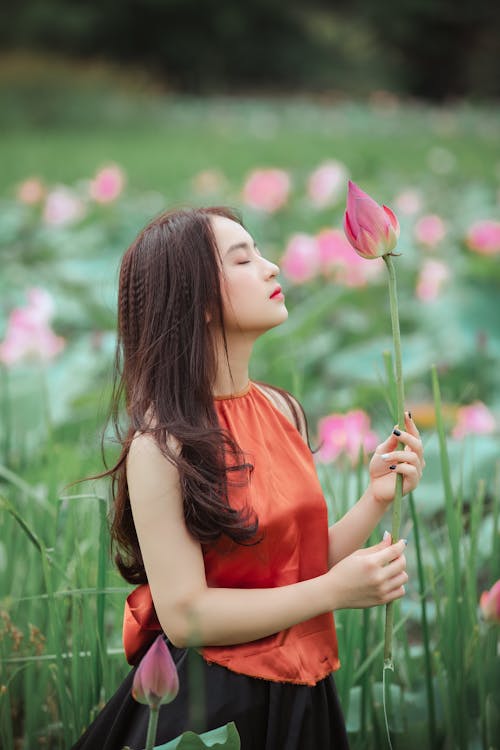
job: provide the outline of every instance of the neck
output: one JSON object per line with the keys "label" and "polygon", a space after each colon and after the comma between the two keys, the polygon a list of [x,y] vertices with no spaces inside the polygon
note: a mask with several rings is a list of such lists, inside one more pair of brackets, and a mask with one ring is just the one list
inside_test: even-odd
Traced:
{"label": "neck", "polygon": [[222,339],[218,344],[217,351],[218,366],[215,380],[212,388],[214,396],[224,396],[239,392],[245,389],[249,381],[249,363],[253,347],[254,341],[246,339],[240,336],[235,340],[228,336],[227,339],[227,358]]}

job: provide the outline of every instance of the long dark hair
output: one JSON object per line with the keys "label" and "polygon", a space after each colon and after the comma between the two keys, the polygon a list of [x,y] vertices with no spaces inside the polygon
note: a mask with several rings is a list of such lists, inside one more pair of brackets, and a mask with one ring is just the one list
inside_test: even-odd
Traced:
{"label": "long dark hair", "polygon": [[[217,364],[213,327],[221,331],[227,356],[227,346],[224,330],[218,252],[210,217],[221,216],[242,224],[240,217],[233,210],[223,207],[181,209],[164,213],[147,225],[125,253],[120,266],[118,301],[118,333],[110,418],[121,449],[117,462],[100,476],[111,476],[112,482],[111,539],[119,572],[130,583],[147,582],[146,574],[132,515],[126,475],[126,459],[135,433],[152,434],[162,452],[179,470],[185,521],[190,533],[203,544],[215,541],[222,533],[239,545],[258,542],[258,520],[251,507],[238,511],[229,506],[228,485],[246,483],[253,468],[231,435],[220,428],[214,405],[212,387],[215,379]],[[300,421],[296,406],[287,399],[298,427]],[[173,449],[172,437],[181,449]],[[127,418],[123,426],[124,406]]]}

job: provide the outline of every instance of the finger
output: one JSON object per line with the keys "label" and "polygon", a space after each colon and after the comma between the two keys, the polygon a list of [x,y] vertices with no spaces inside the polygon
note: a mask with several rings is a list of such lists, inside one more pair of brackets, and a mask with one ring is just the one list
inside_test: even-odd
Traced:
{"label": "finger", "polygon": [[416,437],[420,437],[420,434],[411,416],[410,417],[410,412],[405,412],[405,427],[407,431]]}
{"label": "finger", "polygon": [[378,552],[378,562],[382,565],[386,565],[401,556],[406,547],[407,543],[407,539],[400,539],[399,541],[383,549]]}
{"label": "finger", "polygon": [[[410,480],[415,479],[419,479],[422,473],[419,466],[414,466],[413,464],[405,463],[399,463],[397,464],[393,464],[390,468],[393,473],[397,473],[402,475],[406,478]],[[391,467],[394,466],[394,468]]]}
{"label": "finger", "polygon": [[397,437],[399,441],[407,446],[419,455],[422,456],[423,452],[423,446],[420,438],[412,435],[408,432],[400,430],[396,425],[394,433]]}
{"label": "finger", "polygon": [[403,451],[395,451],[387,453],[382,454],[381,458],[389,464],[396,463],[401,461],[406,463],[410,463],[416,466],[420,465],[421,460],[417,453],[410,450],[405,450]]}
{"label": "finger", "polygon": [[391,534],[385,530],[383,539],[378,543],[374,545],[357,550],[356,554],[372,554],[373,552],[377,552],[387,548],[391,543]]}
{"label": "finger", "polygon": [[403,597],[406,593],[405,586],[401,585],[393,589],[387,593],[384,597],[384,602],[387,603],[391,602]]}
{"label": "finger", "polygon": [[398,438],[392,433],[387,439],[387,440],[377,446],[375,453],[376,454],[380,455],[396,449],[398,442]]}

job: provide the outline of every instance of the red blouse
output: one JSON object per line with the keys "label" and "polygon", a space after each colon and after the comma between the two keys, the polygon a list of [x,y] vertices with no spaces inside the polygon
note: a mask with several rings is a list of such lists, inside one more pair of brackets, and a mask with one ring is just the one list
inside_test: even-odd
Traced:
{"label": "red blouse", "polygon": [[[229,486],[230,505],[237,508],[251,505],[258,515],[261,541],[255,546],[237,545],[223,538],[203,551],[208,586],[228,588],[268,588],[288,585],[324,574],[328,568],[328,534],[327,509],[311,453],[298,431],[256,384],[251,383],[244,392],[225,398],[216,398],[215,403],[220,425],[231,433],[254,468],[245,487]],[[208,646],[200,649],[204,658],[236,672],[273,681],[313,685],[340,667],[333,614],[325,613],[269,636],[248,643],[226,646]],[[137,661],[160,629],[148,586],[144,584],[133,591],[126,601],[123,634],[125,651],[129,664]]]}

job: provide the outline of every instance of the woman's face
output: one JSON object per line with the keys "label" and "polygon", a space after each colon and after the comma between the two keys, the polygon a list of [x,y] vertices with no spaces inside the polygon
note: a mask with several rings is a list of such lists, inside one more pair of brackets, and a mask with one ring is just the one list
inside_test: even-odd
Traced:
{"label": "woman's face", "polygon": [[277,265],[265,259],[257,248],[251,235],[239,224],[225,217],[213,216],[211,220],[220,257],[221,279],[221,290],[223,302],[224,326],[227,337],[235,333],[243,333],[256,337],[285,321],[288,315],[280,285],[277,281],[279,270]]}

